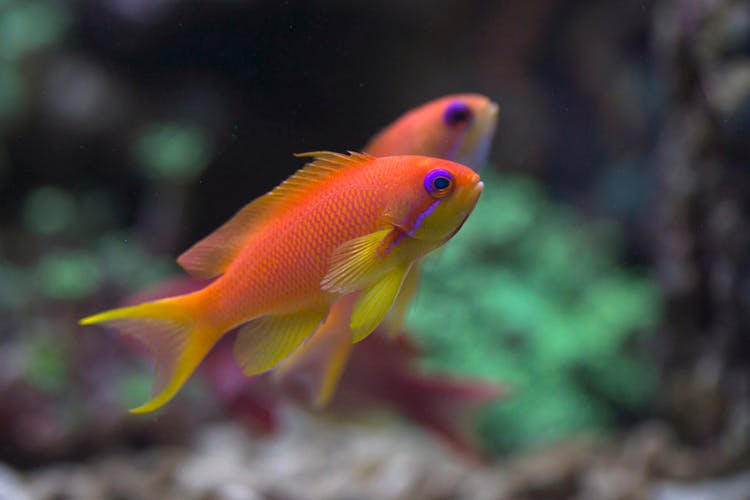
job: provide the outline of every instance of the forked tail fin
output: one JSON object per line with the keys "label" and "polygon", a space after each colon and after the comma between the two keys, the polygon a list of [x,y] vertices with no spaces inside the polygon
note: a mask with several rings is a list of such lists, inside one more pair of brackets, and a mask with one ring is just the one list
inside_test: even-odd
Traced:
{"label": "forked tail fin", "polygon": [[131,413],[146,413],[156,410],[168,402],[179,390],[223,332],[218,331],[205,324],[195,311],[199,308],[191,307],[194,294],[190,294],[107,311],[84,318],[79,321],[81,325],[105,323],[143,342],[156,356],[156,372],[154,382],[152,399],[139,407],[130,410]]}

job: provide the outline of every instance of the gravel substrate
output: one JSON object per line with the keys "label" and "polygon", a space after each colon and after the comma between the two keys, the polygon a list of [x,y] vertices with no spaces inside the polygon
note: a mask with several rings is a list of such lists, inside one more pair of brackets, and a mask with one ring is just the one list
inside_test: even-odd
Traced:
{"label": "gravel substrate", "polygon": [[745,500],[750,499],[750,472],[736,472],[719,479],[699,476],[712,468],[699,462],[695,456],[676,446],[665,428],[656,424],[644,425],[619,443],[582,439],[566,442],[491,465],[483,465],[461,456],[412,427],[378,422],[353,424],[316,418],[289,410],[283,432],[271,438],[252,438],[231,422],[208,425],[189,445],[143,451],[113,451],[82,463],[60,463],[20,473],[0,463],[0,500],[175,499],[277,500],[484,499],[554,499]]}

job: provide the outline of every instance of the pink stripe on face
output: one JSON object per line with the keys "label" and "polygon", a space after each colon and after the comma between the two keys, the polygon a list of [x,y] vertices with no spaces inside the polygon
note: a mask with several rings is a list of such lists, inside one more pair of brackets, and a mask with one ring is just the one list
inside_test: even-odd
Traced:
{"label": "pink stripe on face", "polygon": [[399,230],[394,230],[392,238],[390,235],[383,243],[379,252],[384,257],[390,254],[390,253],[396,245],[408,236],[413,237],[424,221],[436,208],[442,200],[438,199],[433,202],[424,210],[417,215],[414,222],[408,232],[404,232]]}
{"label": "pink stripe on face", "polygon": [[403,240],[407,235],[407,234],[400,230],[396,230],[395,235],[388,241],[386,246],[380,252],[383,257],[387,256],[399,242]]}
{"label": "pink stripe on face", "polygon": [[438,199],[428,206],[428,208],[421,212],[416,218],[414,223],[411,228],[408,232],[408,235],[413,237],[416,232],[421,226],[426,218],[435,210],[442,200]]}

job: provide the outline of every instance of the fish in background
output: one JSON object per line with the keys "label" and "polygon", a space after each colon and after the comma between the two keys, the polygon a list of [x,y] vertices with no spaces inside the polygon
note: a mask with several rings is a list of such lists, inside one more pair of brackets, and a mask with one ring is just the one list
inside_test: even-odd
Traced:
{"label": "fish in background", "polygon": [[[502,397],[507,390],[501,383],[458,378],[448,375],[424,373],[416,366],[421,353],[409,339],[408,333],[396,337],[381,326],[373,334],[354,346],[349,362],[342,366],[343,372],[340,383],[326,411],[350,416],[386,409],[403,416],[431,431],[462,453],[481,458],[481,452],[474,441],[471,427],[473,410],[486,402]],[[496,126],[497,106],[486,97],[475,94],[462,94],[442,97],[409,111],[375,136],[363,150],[371,154],[387,156],[390,150],[407,154],[411,151],[455,160],[478,170],[484,166]],[[298,359],[298,372],[288,369],[283,377],[265,375],[246,377],[233,361],[231,340],[225,337],[208,355],[200,370],[218,404],[237,421],[253,432],[270,433],[277,430],[281,422],[280,411],[284,401],[291,399],[312,406],[317,394],[315,382],[325,370],[325,350],[307,358],[308,366],[302,366],[303,357]],[[192,292],[206,286],[207,282],[193,278],[176,278],[130,298],[127,302],[131,304]]]}
{"label": "fish in background", "polygon": [[409,111],[374,136],[362,150],[375,156],[406,155],[421,155],[448,159],[468,166],[478,172],[485,166],[494,136],[497,122],[498,106],[488,98],[479,94],[456,94],[442,97],[429,102]]}
{"label": "fish in background", "polygon": [[239,327],[232,354],[246,376],[264,373],[319,339],[346,337],[348,348],[331,355],[346,358],[351,344],[365,339],[403,299],[402,284],[407,281],[414,263],[455,236],[475,206],[484,187],[478,174],[468,167],[447,160],[421,156],[397,156],[377,157],[360,153],[341,154],[321,151],[297,155],[314,159],[272,191],[245,206],[226,223],[178,257],[178,262],[192,277],[215,280],[194,292],[103,312],[81,319],[81,325],[105,323],[147,344],[157,360],[152,399],[130,412],[143,414],[158,409],[172,399],[215,344],[228,332]]}
{"label": "fish in background", "polygon": [[[268,432],[275,430],[279,423],[278,408],[282,399],[290,397],[309,406],[320,406],[324,378],[336,370],[342,370],[341,381],[326,411],[349,414],[364,413],[385,408],[408,418],[435,433],[461,452],[474,457],[481,457],[481,451],[474,441],[471,429],[471,418],[474,408],[505,395],[506,387],[499,383],[424,373],[417,367],[420,351],[409,339],[409,335],[396,335],[402,332],[401,324],[393,321],[394,316],[402,320],[407,303],[400,301],[401,311],[395,311],[387,325],[382,325],[365,340],[353,346],[348,363],[340,359],[332,368],[329,362],[336,349],[335,343],[309,345],[307,350],[299,354],[271,376],[247,378],[231,363],[231,350],[228,342],[218,345],[203,367],[203,371],[217,396],[231,414],[255,431]],[[465,164],[478,171],[485,165],[496,127],[498,106],[487,97],[476,94],[456,94],[433,100],[406,113],[371,139],[362,150],[375,155],[404,154],[414,153],[446,158]],[[184,280],[171,285],[177,287],[189,285]]]}
{"label": "fish in background", "polygon": [[[362,150],[376,156],[415,154],[443,158],[467,165],[478,171],[485,165],[496,126],[498,109],[496,104],[486,97],[478,94],[457,94],[442,97],[422,105],[406,113],[373,137]],[[345,333],[330,328],[325,335],[315,335],[274,373],[275,378],[312,404],[317,407],[325,407],[332,396],[348,360],[352,345]],[[399,299],[394,305],[377,333],[386,333],[393,338],[400,333],[410,304],[417,291],[422,263],[422,258],[415,261],[399,292]]]}

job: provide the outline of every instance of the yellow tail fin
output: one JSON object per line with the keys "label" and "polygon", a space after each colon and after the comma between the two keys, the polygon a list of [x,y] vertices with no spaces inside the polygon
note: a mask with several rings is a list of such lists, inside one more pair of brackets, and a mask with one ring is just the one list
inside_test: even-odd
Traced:
{"label": "yellow tail fin", "polygon": [[179,390],[223,332],[217,332],[205,327],[195,313],[195,308],[188,307],[193,295],[185,295],[127,307],[111,310],[87,317],[79,321],[81,325],[106,323],[146,344],[156,357],[156,373],[154,381],[152,399],[139,407],[130,410],[131,413],[145,413],[154,411],[168,402]]}

